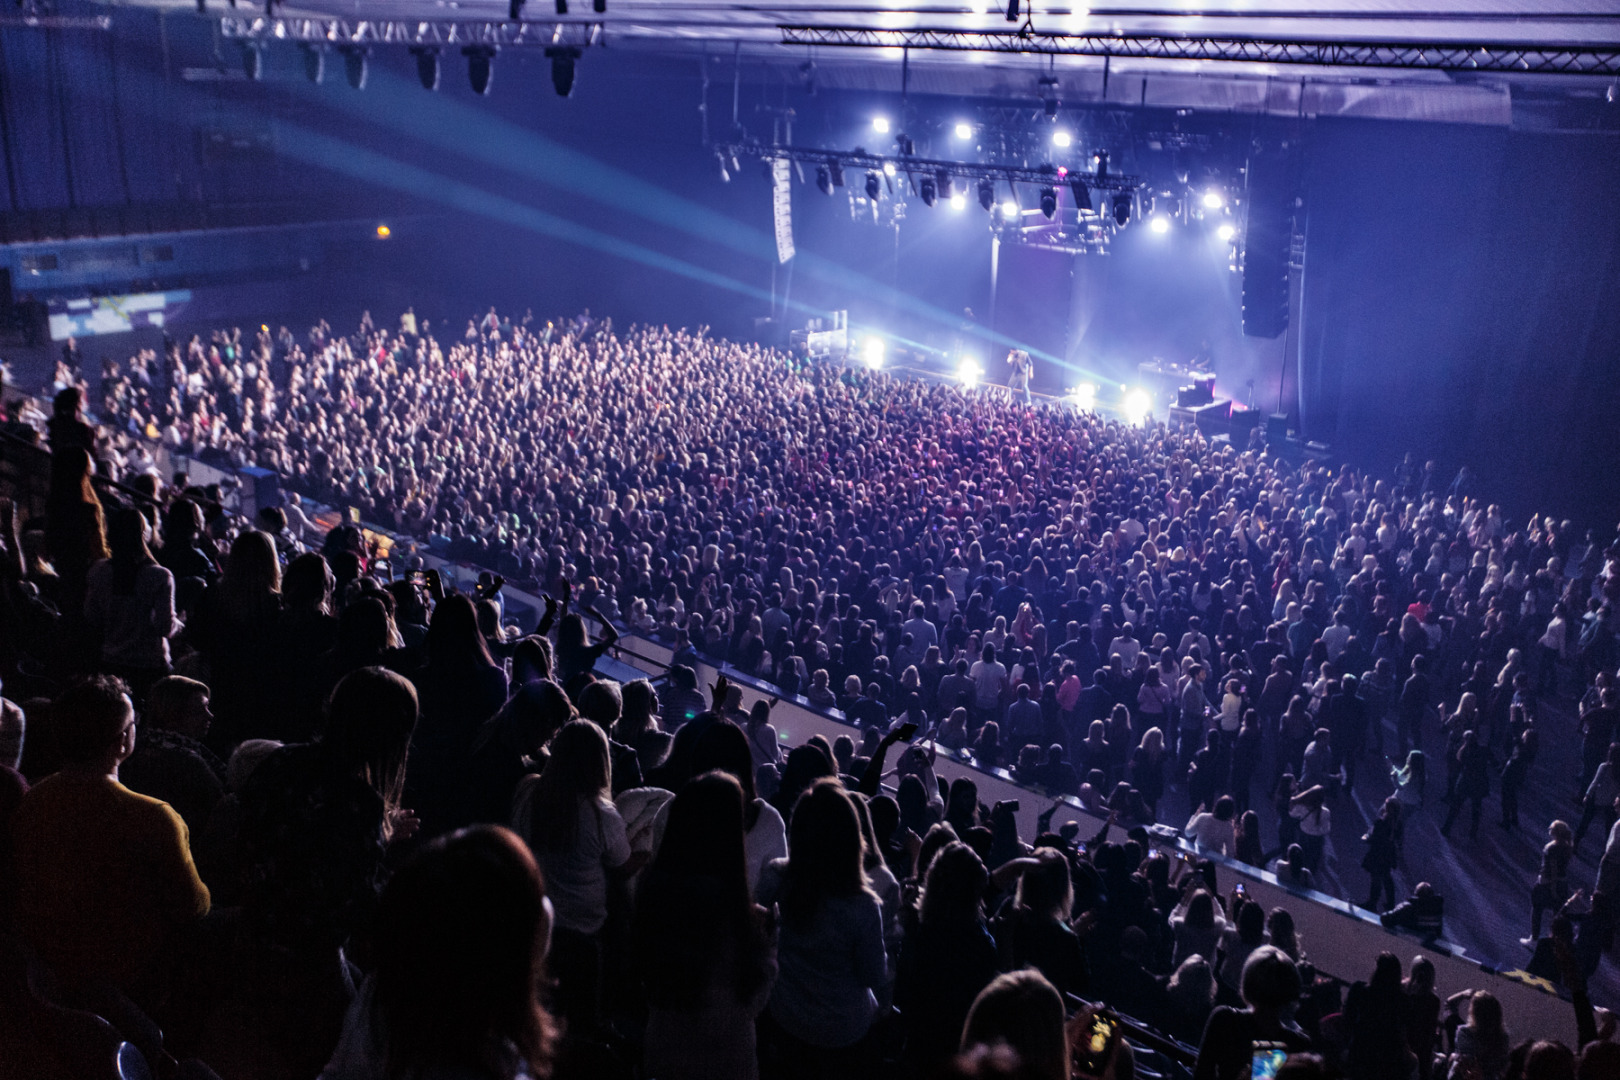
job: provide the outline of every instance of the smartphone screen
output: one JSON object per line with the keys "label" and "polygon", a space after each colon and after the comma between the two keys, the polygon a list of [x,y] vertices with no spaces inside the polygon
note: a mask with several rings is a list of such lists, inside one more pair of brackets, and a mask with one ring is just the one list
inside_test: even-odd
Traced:
{"label": "smartphone screen", "polygon": [[1118,1020],[1104,1011],[1094,1013],[1082,1040],[1075,1048],[1075,1063],[1081,1071],[1095,1075],[1102,1073],[1107,1067],[1120,1033]]}
{"label": "smartphone screen", "polygon": [[1253,1043],[1251,1071],[1251,1080],[1274,1080],[1278,1070],[1288,1057],[1286,1049],[1279,1044],[1262,1042]]}
{"label": "smartphone screen", "polygon": [[907,722],[898,729],[897,734],[900,741],[907,742],[911,741],[915,736],[918,730],[918,724],[911,722]]}

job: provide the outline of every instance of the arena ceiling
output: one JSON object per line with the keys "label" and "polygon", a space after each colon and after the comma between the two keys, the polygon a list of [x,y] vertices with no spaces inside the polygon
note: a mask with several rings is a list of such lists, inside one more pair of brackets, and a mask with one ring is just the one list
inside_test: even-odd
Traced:
{"label": "arena ceiling", "polygon": [[[1600,101],[1620,115],[1620,0],[1334,0],[1308,5],[1300,0],[1111,0],[1089,9],[1067,0],[997,0],[917,2],[870,0],[781,0],[771,4],[718,0],[608,0],[599,14],[588,0],[568,0],[566,17],[558,0],[525,0],[512,23],[513,0],[291,0],[276,4],[270,20],[208,0],[230,37],[392,43],[604,46],[706,57],[720,63],[740,59],[757,70],[838,89],[931,93],[998,98],[1039,95],[1041,78],[1067,102],[1508,123],[1516,101]],[[190,0],[131,0],[136,4],[196,10]]]}

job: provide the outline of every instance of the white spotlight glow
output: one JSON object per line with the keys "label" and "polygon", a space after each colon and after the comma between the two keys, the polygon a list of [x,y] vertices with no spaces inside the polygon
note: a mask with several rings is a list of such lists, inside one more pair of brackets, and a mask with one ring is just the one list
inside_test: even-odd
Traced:
{"label": "white spotlight glow", "polygon": [[896,166],[891,162],[886,162],[883,167],[883,170],[886,175],[892,177],[896,175]]}
{"label": "white spotlight glow", "polygon": [[1072,145],[1072,137],[1069,132],[1060,129],[1054,132],[1052,136],[1052,142],[1054,146],[1061,148],[1066,148]]}
{"label": "white spotlight glow", "polygon": [[1170,228],[1170,222],[1168,218],[1162,215],[1155,215],[1150,220],[1149,225],[1151,230],[1157,234],[1164,234],[1168,232]]}
{"label": "white spotlight glow", "polygon": [[1217,236],[1223,241],[1228,242],[1232,240],[1236,233],[1235,227],[1229,223],[1224,223],[1217,228]]}
{"label": "white spotlight glow", "polygon": [[1002,205],[1002,211],[1004,215],[1013,216],[1019,214],[1019,206],[1017,202],[1012,200],[1007,200]]}
{"label": "white spotlight glow", "polygon": [[882,369],[886,354],[886,344],[883,339],[874,335],[866,337],[862,346],[862,358],[865,365],[874,370]]}
{"label": "white spotlight glow", "polygon": [[1152,396],[1147,390],[1139,388],[1126,388],[1122,397],[1121,409],[1128,423],[1133,426],[1142,425],[1152,412]]}
{"label": "white spotlight glow", "polygon": [[1202,198],[1202,204],[1206,209],[1215,210],[1221,209],[1224,205],[1224,198],[1219,192],[1211,190],[1205,193]]}
{"label": "white spotlight glow", "polygon": [[953,210],[961,211],[966,208],[967,202],[965,194],[958,192],[950,196],[950,205]]}
{"label": "white spotlight glow", "polygon": [[970,389],[976,386],[983,375],[983,368],[973,357],[962,357],[956,369],[956,377],[965,389]]}
{"label": "white spotlight glow", "polygon": [[973,130],[970,124],[964,122],[960,122],[955,125],[954,134],[957,139],[966,140],[971,138],[973,134]]}
{"label": "white spotlight glow", "polygon": [[1071,389],[1070,394],[1070,399],[1076,408],[1083,411],[1092,411],[1096,405],[1097,386],[1092,383],[1081,383]]}
{"label": "white spotlight glow", "polygon": [[880,134],[887,134],[890,130],[890,122],[885,116],[877,116],[872,119],[872,126],[875,131]]}

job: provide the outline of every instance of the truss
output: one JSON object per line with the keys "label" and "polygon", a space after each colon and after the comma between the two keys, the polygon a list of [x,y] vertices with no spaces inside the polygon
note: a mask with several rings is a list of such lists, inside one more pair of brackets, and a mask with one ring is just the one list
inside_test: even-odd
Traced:
{"label": "truss", "polygon": [[599,22],[545,22],[445,20],[371,20],[336,18],[239,17],[226,15],[220,21],[222,35],[229,39],[323,43],[337,46],[395,45],[410,46],[446,46],[484,45],[498,48],[519,47],[591,46],[601,44],[603,24]]}
{"label": "truss", "polygon": [[784,25],[780,27],[782,45],[1061,55],[1176,61],[1215,61],[1331,67],[1514,73],[1620,75],[1620,47],[1508,43],[1479,44],[1383,41],[1319,41],[1216,36],[1172,36],[1152,33],[1078,34],[1042,32],[1027,28],[1005,31],[921,29],[882,29],[841,26]]}
{"label": "truss", "polygon": [[1121,192],[1134,192],[1145,184],[1140,178],[1124,174],[1069,171],[1060,175],[1054,167],[1032,167],[960,162],[901,155],[881,156],[857,150],[848,152],[786,146],[766,146],[759,144],[718,144],[711,148],[725,158],[757,158],[767,160],[781,159],[812,166],[836,166],[855,171],[880,171],[891,164],[898,174],[911,174],[919,178],[943,175],[975,182],[981,179],[1057,187],[1076,181],[1083,182],[1088,189]]}

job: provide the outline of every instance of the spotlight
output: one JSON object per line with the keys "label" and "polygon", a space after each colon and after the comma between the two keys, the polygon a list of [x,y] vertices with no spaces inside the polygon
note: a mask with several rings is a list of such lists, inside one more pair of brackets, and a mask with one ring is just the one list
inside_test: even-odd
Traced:
{"label": "spotlight", "polygon": [[865,339],[862,346],[862,359],[865,365],[873,370],[879,370],[884,366],[886,351],[886,344],[881,337],[873,335]]}
{"label": "spotlight", "polygon": [[356,90],[363,90],[366,84],[368,75],[368,50],[359,46],[347,46],[342,49],[345,59],[346,78],[350,86]]}
{"label": "spotlight", "polygon": [[1070,390],[1070,400],[1079,411],[1091,411],[1095,409],[1097,390],[1097,385],[1088,382],[1079,384]]}
{"label": "spotlight", "polygon": [[509,19],[512,21],[519,21],[525,4],[525,0],[509,0]]}
{"label": "spotlight", "polygon": [[1062,130],[1058,130],[1053,133],[1051,140],[1054,146],[1061,148],[1069,148],[1072,144],[1072,137],[1069,132]]}
{"label": "spotlight", "polygon": [[881,181],[877,171],[868,170],[865,177],[865,190],[867,198],[875,202],[879,199],[881,188]]}
{"label": "spotlight", "polygon": [[925,205],[930,207],[934,206],[937,198],[937,188],[933,178],[924,176],[918,185],[920,196]]}
{"label": "spotlight", "polygon": [[245,41],[242,46],[242,58],[244,74],[248,80],[257,82],[262,80],[263,68],[263,54],[261,46],[257,42]]}
{"label": "spotlight", "polygon": [[1093,207],[1090,199],[1089,192],[1083,180],[1077,177],[1069,179],[1069,184],[1077,210],[1082,211],[1090,211]]}
{"label": "spotlight", "polygon": [[890,130],[890,122],[885,116],[875,116],[872,120],[872,127],[874,131],[880,134],[887,134]]}
{"label": "spotlight", "polygon": [[311,43],[303,43],[300,47],[303,54],[304,69],[307,78],[311,83],[319,85],[323,81],[324,75],[325,49],[321,46]]}
{"label": "spotlight", "polygon": [[978,182],[978,199],[984,210],[988,212],[992,209],[995,199],[994,182],[986,177]]}
{"label": "spotlight", "polygon": [[831,196],[833,188],[831,169],[824,164],[817,167],[816,176],[817,187],[825,194]]}
{"label": "spotlight", "polygon": [[831,181],[834,187],[841,187],[845,186],[845,176],[844,169],[841,163],[837,161],[833,161],[829,167]]}
{"label": "spotlight", "polygon": [[440,86],[440,54],[437,47],[429,46],[413,46],[410,51],[415,58],[419,80],[424,89],[435,92]]}
{"label": "spotlight", "polygon": [[377,224],[375,232],[378,239],[388,239],[391,235],[391,228],[386,224]]}
{"label": "spotlight", "polygon": [[961,357],[956,370],[956,377],[965,389],[971,389],[976,386],[983,375],[983,370],[979,363],[972,357]]}
{"label": "spotlight", "polygon": [[959,122],[955,125],[954,132],[956,138],[962,140],[971,139],[973,132],[971,125],[965,122]]}
{"label": "spotlight", "polygon": [[883,166],[883,173],[889,177],[894,177],[896,174],[896,166],[891,162],[885,162]]}
{"label": "spotlight", "polygon": [[556,14],[560,16],[565,16],[569,13],[568,8],[568,0],[556,0],[555,6]]}
{"label": "spotlight", "polygon": [[[463,55],[467,58],[469,82],[474,92],[481,96],[488,94],[492,76],[492,63],[497,51],[494,47],[485,45],[472,45],[463,48]],[[572,80],[570,75],[570,88]]]}
{"label": "spotlight", "polygon": [[1121,407],[1128,423],[1133,426],[1142,425],[1152,413],[1152,397],[1146,390],[1139,388],[1128,388],[1124,391]]}
{"label": "spotlight", "polygon": [[1099,180],[1105,178],[1108,174],[1108,155],[1107,151],[1098,151],[1095,156],[1096,168],[1096,175]]}
{"label": "spotlight", "polygon": [[731,172],[728,168],[727,160],[723,154],[717,151],[716,154],[721,182],[730,182],[732,176]]}
{"label": "spotlight", "polygon": [[1020,15],[1020,0],[1008,0],[1006,11],[1006,21],[1011,22],[1017,22]]}
{"label": "spotlight", "polygon": [[949,201],[950,205],[953,210],[960,211],[965,209],[967,203],[966,196],[959,192],[951,195]]}
{"label": "spotlight", "polygon": [[1123,227],[1129,222],[1131,214],[1131,196],[1125,192],[1114,196],[1112,204],[1113,216],[1117,226]]}
{"label": "spotlight", "polygon": [[1212,190],[1205,193],[1202,198],[1202,204],[1206,209],[1213,210],[1220,210],[1224,205],[1224,197],[1217,191]]}
{"label": "spotlight", "polygon": [[606,4],[606,0],[593,0],[592,8],[595,13],[601,14],[605,13],[607,9]]}
{"label": "spotlight", "polygon": [[1170,222],[1168,217],[1162,214],[1155,214],[1150,220],[1149,225],[1150,229],[1156,234],[1162,235],[1167,233],[1170,229]]}
{"label": "spotlight", "polygon": [[952,197],[952,181],[949,173],[943,170],[938,170],[935,175],[935,181],[939,197],[948,199]]}
{"label": "spotlight", "polygon": [[1223,223],[1217,230],[1217,234],[1220,240],[1230,242],[1236,234],[1236,230],[1234,226],[1229,223]]}
{"label": "spotlight", "polygon": [[1009,199],[1002,203],[1001,208],[1004,216],[1011,217],[1017,216],[1021,210],[1016,200]]}
{"label": "spotlight", "polygon": [[1045,217],[1049,219],[1054,217],[1057,207],[1057,193],[1054,187],[1043,187],[1040,191],[1040,208]]}
{"label": "spotlight", "polygon": [[[582,56],[580,49],[570,46],[554,46],[546,49],[544,54],[553,61],[551,75],[554,88],[558,96],[566,98],[570,96],[574,85],[576,61]],[[558,0],[561,5],[563,0]]]}

